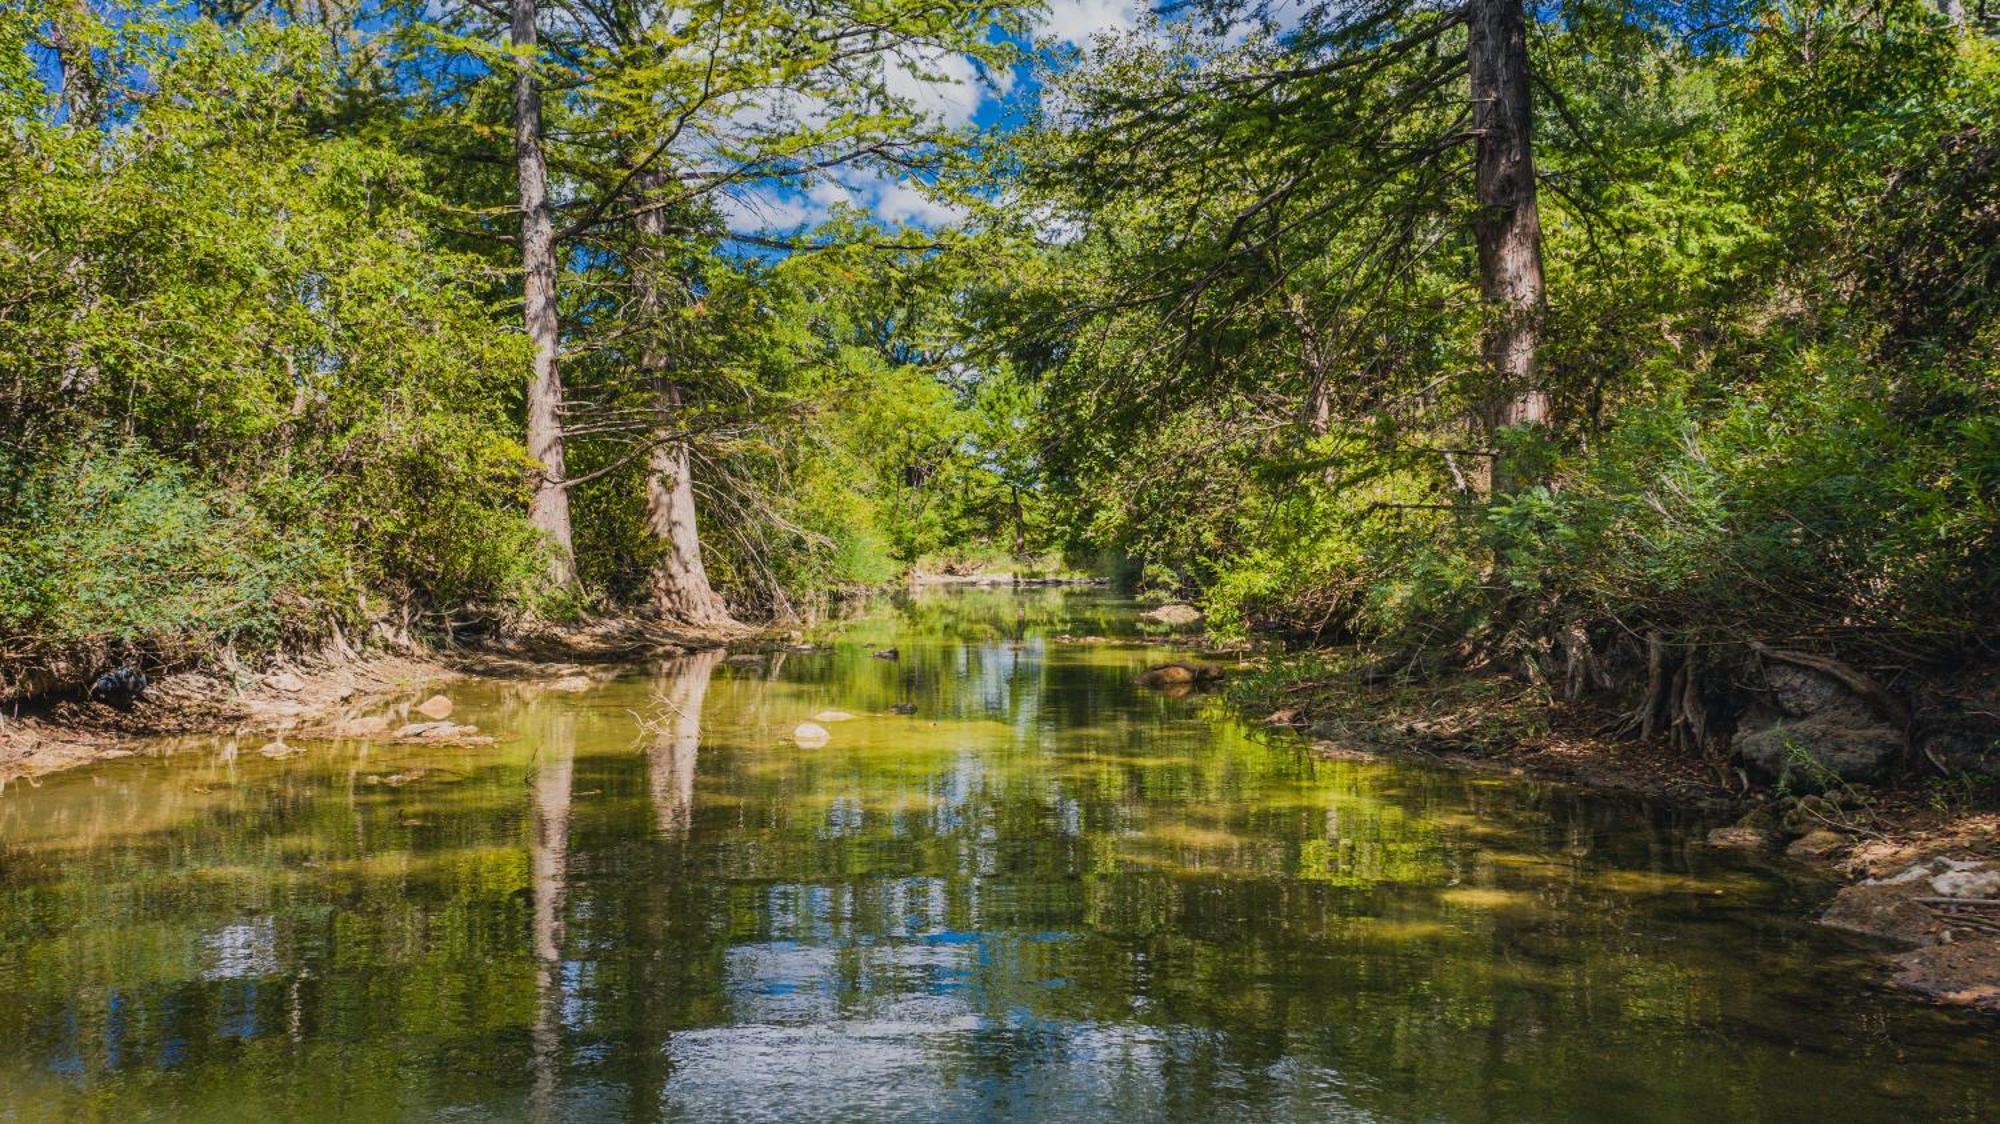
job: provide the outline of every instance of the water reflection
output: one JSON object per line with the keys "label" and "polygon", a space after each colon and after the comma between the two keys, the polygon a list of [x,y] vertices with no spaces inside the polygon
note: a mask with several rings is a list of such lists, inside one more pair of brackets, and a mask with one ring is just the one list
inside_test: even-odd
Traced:
{"label": "water reflection", "polygon": [[[205,741],[0,795],[0,1118],[92,1115],[597,1119],[1286,1118],[1980,1118],[1994,1115],[1992,1025],[1883,999],[1854,976],[1855,950],[1797,923],[1809,886],[1691,848],[1698,827],[1669,812],[1529,784],[1312,757],[1230,720],[1202,699],[1169,700],[1133,688],[1132,672],[1163,655],[1136,636],[1129,607],[1092,594],[975,592],[914,599],[851,623],[832,650],[733,660],[714,653],[639,670],[578,695],[503,684],[454,687],[463,715],[504,738],[483,749],[333,743],[280,762]],[[785,735],[824,708],[852,712],[822,749],[802,750]]]}
{"label": "water reflection", "polygon": [[[664,836],[681,837],[687,833],[691,822],[703,703],[714,671],[726,654],[718,650],[662,662],[655,676],[654,695],[657,711],[644,721],[651,738],[646,751],[649,782],[658,831]],[[773,654],[770,674],[775,675],[782,666],[783,651]]]}

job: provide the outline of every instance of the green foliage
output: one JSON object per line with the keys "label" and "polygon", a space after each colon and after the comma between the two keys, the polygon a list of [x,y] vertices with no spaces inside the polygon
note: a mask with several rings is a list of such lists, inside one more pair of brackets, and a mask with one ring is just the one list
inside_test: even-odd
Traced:
{"label": "green foliage", "polygon": [[[1370,67],[1310,65],[1391,42],[1335,45],[1314,28],[1291,40],[1226,43],[1177,27],[1178,49],[1117,42],[1052,75],[1068,113],[1043,119],[1016,151],[1035,206],[1070,216],[1076,230],[1039,250],[1047,264],[1015,304],[1040,324],[1068,302],[1063,334],[1016,332],[1013,352],[1044,377],[1044,457],[1060,529],[1075,549],[1117,550],[1204,597],[1218,628],[1269,626],[1411,651],[1545,651],[1549,636],[1578,623],[1614,635],[1655,627],[1694,643],[1799,642],[1941,659],[1991,642],[2000,595],[1993,433],[2000,413],[2000,324],[1994,320],[1994,169],[2000,90],[1993,43],[1913,4],[1764,9],[1725,47],[1583,4],[1534,29],[1538,153],[1550,307],[1538,351],[1555,424],[1483,434],[1468,421],[1491,392],[1479,384],[1479,316],[1464,208],[1414,165],[1386,170],[1408,147],[1377,146],[1375,101],[1424,66],[1448,75],[1454,33]],[[1310,140],[1273,115],[1292,105],[1340,106],[1351,118],[1314,117]],[[1477,478],[1489,455],[1525,485],[1482,495]],[[1413,101],[1394,127],[1422,132],[1429,101]],[[1424,24],[1393,29],[1421,44]],[[1436,109],[1463,92],[1446,82]]]}
{"label": "green foliage", "polygon": [[317,605],[340,580],[338,557],[312,533],[281,530],[243,497],[201,482],[190,470],[133,445],[82,445],[23,479],[20,465],[0,463],[0,474],[11,482],[5,520],[0,526],[0,650],[15,658],[67,649],[123,648],[171,655],[231,643],[266,647],[313,624]]}

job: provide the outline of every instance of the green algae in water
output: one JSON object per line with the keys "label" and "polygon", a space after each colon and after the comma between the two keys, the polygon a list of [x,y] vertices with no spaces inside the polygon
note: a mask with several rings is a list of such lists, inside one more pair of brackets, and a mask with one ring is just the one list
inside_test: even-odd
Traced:
{"label": "green algae in water", "polygon": [[[1802,923],[1817,891],[1774,869],[1694,849],[1701,826],[1636,803],[1414,767],[1312,758],[1291,736],[1247,729],[1201,698],[1171,699],[1134,688],[1135,672],[1172,654],[1137,633],[1132,606],[1090,591],[928,593],[830,632],[831,650],[690,658],[632,670],[581,694],[490,684],[457,687],[458,715],[500,738],[478,749],[333,741],[277,762],[224,740],[194,741],[0,794],[0,1118],[288,1119],[1569,1119],[1983,1119],[2000,1115],[1994,1023],[1879,994],[1864,951]],[[789,740],[797,722],[828,708],[852,713],[817,750]]]}

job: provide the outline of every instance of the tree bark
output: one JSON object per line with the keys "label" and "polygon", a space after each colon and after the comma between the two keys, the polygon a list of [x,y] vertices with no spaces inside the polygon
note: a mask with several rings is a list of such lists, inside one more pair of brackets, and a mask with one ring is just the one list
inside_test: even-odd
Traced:
{"label": "tree bark", "polygon": [[[639,313],[646,327],[641,366],[655,398],[655,427],[646,483],[646,512],[648,528],[662,550],[651,579],[653,606],[661,617],[694,625],[715,626],[733,624],[727,605],[711,586],[702,557],[691,473],[691,451],[686,438],[676,434],[682,402],[671,376],[671,358],[664,338],[667,304],[661,282],[664,265],[658,251],[667,235],[669,217],[664,209],[651,209],[635,218],[640,245],[631,272]],[[650,200],[670,186],[665,174],[654,170],[634,178],[642,199]]]}
{"label": "tree bark", "polygon": [[539,466],[529,510],[530,523],[547,536],[552,548],[550,576],[558,585],[573,585],[576,577],[561,420],[562,387],[558,365],[559,330],[553,221],[549,201],[540,86],[536,73],[537,11],[535,0],[511,0],[511,43],[517,55],[514,88],[515,141],[522,229],[522,257],[524,269],[524,318],[534,357],[526,392],[527,451]]}
{"label": "tree bark", "polygon": [[[1549,395],[1537,376],[1536,351],[1545,305],[1541,231],[1531,139],[1531,112],[1522,0],[1470,0],[1468,11],[1468,53],[1475,146],[1476,216],[1474,222],[1484,317],[1482,357],[1486,399],[1481,420],[1489,434],[1510,426],[1541,425],[1549,419]],[[1495,462],[1488,485],[1503,493],[1523,484],[1504,464]]]}
{"label": "tree bark", "polygon": [[62,100],[67,122],[75,128],[97,128],[101,123],[102,94],[92,62],[88,39],[88,30],[92,17],[85,0],[70,0],[55,7],[51,12],[49,41],[59,74]]}

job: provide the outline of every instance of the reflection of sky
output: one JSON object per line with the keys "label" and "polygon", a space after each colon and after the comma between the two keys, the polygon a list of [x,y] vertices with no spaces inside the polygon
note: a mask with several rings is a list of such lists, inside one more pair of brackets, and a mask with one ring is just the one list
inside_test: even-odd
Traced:
{"label": "reflection of sky", "polygon": [[1016,1012],[989,1018],[967,1013],[942,1017],[915,1011],[923,1017],[882,1016],[831,1020],[815,1025],[752,1024],[677,1033],[667,1047],[673,1075],[663,1091],[662,1108],[670,1118],[720,1120],[816,1118],[810,1106],[839,1106],[839,1118],[861,1120],[1044,1119],[1054,1121],[1167,1119],[1186,1108],[1175,1091],[1194,1079],[1204,1081],[1219,1095],[1211,1110],[1234,1102],[1242,1119],[1264,1118],[1245,1109],[1277,1090],[1287,1117],[1363,1121],[1371,1115],[1347,1103],[1340,1072],[1290,1058],[1258,1066],[1227,1059],[1221,1036],[1201,1029],[1038,1019]]}

